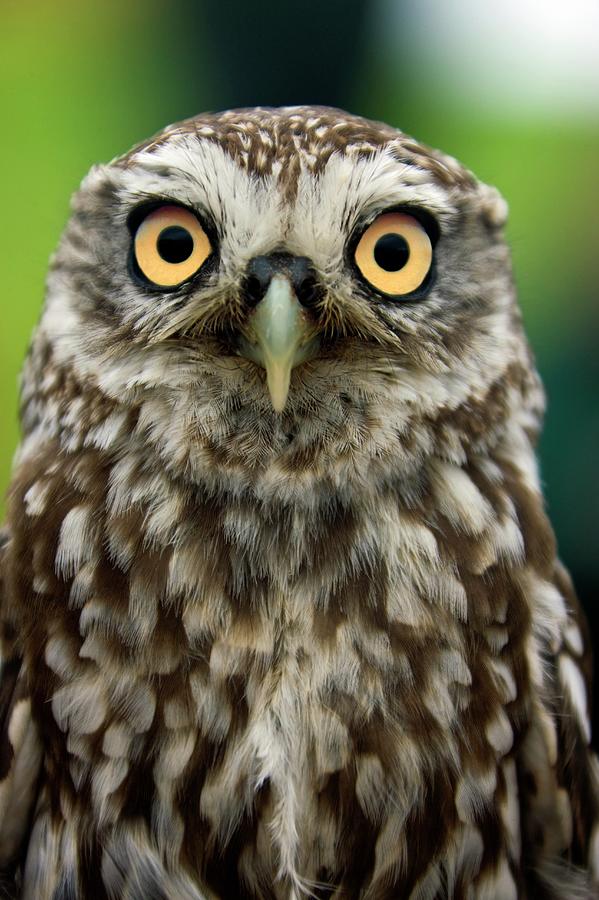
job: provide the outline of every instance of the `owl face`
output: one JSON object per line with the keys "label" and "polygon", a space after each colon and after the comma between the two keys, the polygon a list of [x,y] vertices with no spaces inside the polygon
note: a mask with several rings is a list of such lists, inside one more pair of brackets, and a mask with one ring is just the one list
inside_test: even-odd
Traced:
{"label": "owl face", "polygon": [[137,409],[136,431],[170,467],[193,475],[209,464],[248,473],[271,467],[324,473],[341,464],[366,469],[377,460],[404,452],[406,463],[426,451],[427,436],[415,437],[417,423],[432,422],[481,398],[521,352],[522,340],[515,313],[507,250],[501,234],[506,205],[493,190],[479,183],[454,160],[425,148],[394,129],[327,108],[248,109],[196,118],[170,128],[111,164],[92,169],[74,200],[72,216],[50,273],[46,310],[41,325],[58,365],[111,400]]}

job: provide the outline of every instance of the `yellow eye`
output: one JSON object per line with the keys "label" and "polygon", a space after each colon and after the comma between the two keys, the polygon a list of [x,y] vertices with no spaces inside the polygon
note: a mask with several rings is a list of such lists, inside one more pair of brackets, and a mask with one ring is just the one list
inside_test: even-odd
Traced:
{"label": "yellow eye", "polygon": [[187,209],[173,205],[165,205],[154,210],[143,220],[135,235],[134,244],[135,259],[143,275],[151,282],[162,287],[172,287],[181,283],[195,274],[212,252],[210,241],[195,215]]}
{"label": "yellow eye", "polygon": [[433,253],[431,241],[427,232],[417,219],[405,213],[392,212],[380,215],[365,231],[359,241],[355,250],[355,261],[362,275],[375,288],[386,295],[397,296],[409,294],[422,285],[431,268]]}

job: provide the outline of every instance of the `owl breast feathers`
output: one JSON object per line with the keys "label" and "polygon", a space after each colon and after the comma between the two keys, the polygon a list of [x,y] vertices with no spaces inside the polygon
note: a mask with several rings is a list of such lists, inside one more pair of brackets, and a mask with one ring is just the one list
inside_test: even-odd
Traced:
{"label": "owl breast feathers", "polygon": [[22,429],[1,545],[0,869],[7,894],[29,900],[298,900],[303,897],[378,900],[585,898],[595,896],[599,871],[599,772],[589,745],[589,644],[586,626],[545,514],[534,452],[544,399],[521,325],[503,233],[506,203],[454,160],[391,128],[334,110],[302,107],[232,111],[181,122],[85,177],[49,275],[45,307],[25,365],[22,383]]}

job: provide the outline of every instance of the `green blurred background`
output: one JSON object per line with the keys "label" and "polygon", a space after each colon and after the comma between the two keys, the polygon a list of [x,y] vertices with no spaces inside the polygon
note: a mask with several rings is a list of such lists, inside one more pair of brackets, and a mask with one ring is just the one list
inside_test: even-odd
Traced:
{"label": "green blurred background", "polygon": [[596,535],[599,522],[599,408],[596,401],[599,270],[599,4],[594,0],[503,0],[502,4],[482,4],[477,0],[379,0],[306,0],[302,3],[171,0],[3,0],[0,10],[0,92],[4,136],[0,144],[4,211],[0,218],[4,286],[0,338],[0,485],[8,485],[11,458],[17,442],[17,375],[42,301],[47,263],[68,214],[68,198],[92,162],[110,159],[167,123],[203,110],[261,103],[324,102],[390,122],[459,158],[483,179],[498,186],[511,205],[510,231],[516,278],[528,330],[549,395],[549,409],[540,455],[550,511],[565,561],[571,569],[594,626],[599,570]]}

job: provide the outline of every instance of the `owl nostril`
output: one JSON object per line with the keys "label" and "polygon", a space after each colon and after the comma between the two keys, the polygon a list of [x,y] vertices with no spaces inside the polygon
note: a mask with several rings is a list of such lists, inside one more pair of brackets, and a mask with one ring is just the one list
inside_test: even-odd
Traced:
{"label": "owl nostril", "polygon": [[299,302],[306,308],[313,308],[320,299],[322,292],[310,260],[305,257],[296,257],[287,253],[274,253],[267,256],[254,257],[248,264],[243,290],[244,298],[248,306],[253,307],[257,305],[264,296],[275,274],[281,274],[289,279]]}
{"label": "owl nostril", "polygon": [[313,308],[319,301],[322,295],[322,291],[315,277],[310,274],[304,278],[300,283],[294,283],[297,298],[302,305],[308,308]]}
{"label": "owl nostril", "polygon": [[257,305],[263,297],[266,291],[266,288],[262,281],[255,275],[249,275],[244,282],[244,289],[243,287],[244,298],[248,306],[252,307]]}

